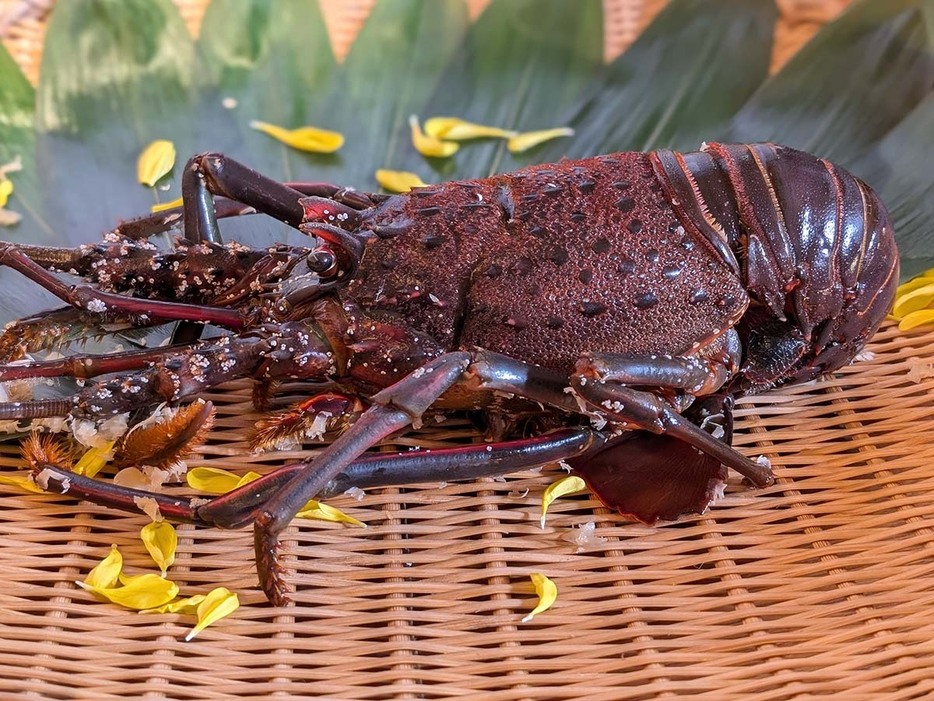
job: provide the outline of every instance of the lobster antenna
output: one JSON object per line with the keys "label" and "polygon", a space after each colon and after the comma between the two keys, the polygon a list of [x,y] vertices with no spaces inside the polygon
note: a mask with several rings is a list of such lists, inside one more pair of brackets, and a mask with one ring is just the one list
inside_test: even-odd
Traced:
{"label": "lobster antenna", "polygon": [[14,420],[56,417],[68,415],[74,407],[72,399],[45,399],[16,402],[6,402],[0,403],[0,420]]}

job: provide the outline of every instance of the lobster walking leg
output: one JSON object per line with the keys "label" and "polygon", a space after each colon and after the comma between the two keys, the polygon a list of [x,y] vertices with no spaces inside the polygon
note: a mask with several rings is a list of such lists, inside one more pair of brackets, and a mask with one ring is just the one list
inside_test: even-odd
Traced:
{"label": "lobster walking leg", "polygon": [[213,339],[167,353],[162,359],[143,370],[123,376],[113,376],[87,383],[72,397],[0,403],[0,420],[38,418],[70,415],[85,418],[101,418],[168,401],[180,401],[230,380],[245,377],[268,379],[295,377],[321,381],[327,377],[333,363],[329,345],[309,332],[309,326],[302,322],[292,322],[280,325],[270,324],[260,330],[238,336]]}
{"label": "lobster walking leg", "polygon": [[420,419],[421,415],[446,391],[456,383],[470,363],[470,353],[452,352],[438,357],[396,383],[372,397],[373,404],[348,431],[331,444],[304,470],[273,496],[258,513],[254,528],[254,543],[261,586],[269,599],[276,605],[282,605],[287,601],[277,559],[278,535],[307,501],[322,490],[324,486],[366,450],[382,439]]}
{"label": "lobster walking leg", "polygon": [[608,382],[593,381],[593,373],[589,378],[580,371],[585,362],[578,365],[578,371],[572,378],[572,386],[577,393],[595,408],[624,426],[631,426],[658,434],[664,434],[678,439],[719,460],[723,464],[734,469],[759,487],[767,486],[772,483],[773,477],[768,469],[752,461],[692,423],[655,394]]}
{"label": "lobster walking leg", "polygon": [[213,323],[235,329],[244,327],[244,320],[239,310],[201,305],[195,305],[156,300],[144,300],[102,291],[89,285],[69,285],[61,281],[53,274],[32,261],[13,244],[7,244],[0,252],[0,265],[6,265],[25,275],[56,296],[76,308],[87,312],[144,318],[148,322],[187,320]]}
{"label": "lobster walking leg", "polygon": [[128,351],[111,355],[79,354],[56,359],[8,364],[0,364],[0,382],[39,377],[61,377],[90,378],[102,375],[133,370],[138,370],[189,350],[188,346],[170,346],[157,348]]}
{"label": "lobster walking leg", "polygon": [[73,307],[64,307],[40,313],[8,324],[0,335],[0,363],[7,363],[22,358],[25,354],[52,347],[70,334],[76,326],[82,326],[81,311]]}
{"label": "lobster walking leg", "polygon": [[[278,535],[306,502],[318,493],[364,451],[381,439],[419,419],[424,411],[443,394],[457,383],[472,391],[500,390],[548,404],[572,413],[580,412],[576,399],[565,391],[567,381],[555,373],[491,352],[479,351],[474,353],[456,352],[440,356],[372,397],[373,404],[347,432],[342,435],[258,510],[254,531],[257,563],[262,588],[273,603],[280,604],[286,600],[277,561]],[[665,428],[681,439],[695,444],[718,460],[737,467],[760,484],[769,482],[762,467],[748,460],[688,422],[669,410],[660,399],[646,393],[636,393],[645,396],[643,407],[632,416],[619,417],[621,422],[640,420],[639,427],[657,430],[648,415],[658,422],[665,418]],[[576,387],[587,386],[587,378],[578,375]],[[707,441],[697,437],[695,433],[703,434]]]}
{"label": "lobster walking leg", "polygon": [[[352,487],[369,489],[396,485],[466,480],[507,474],[547,463],[586,455],[603,446],[607,441],[599,432],[582,428],[561,430],[546,435],[494,444],[481,444],[454,448],[363,456],[354,461],[324,487],[318,496],[325,498],[340,495]],[[139,506],[139,498],[153,498],[159,506],[161,514],[168,520],[225,528],[239,528],[252,522],[257,509],[297,474],[308,467],[313,458],[284,466],[256,480],[205,503],[158,493],[120,486],[76,474],[62,467],[49,464],[36,465],[35,471],[48,491],[76,497],[111,508],[116,508],[133,513],[143,513]]]}

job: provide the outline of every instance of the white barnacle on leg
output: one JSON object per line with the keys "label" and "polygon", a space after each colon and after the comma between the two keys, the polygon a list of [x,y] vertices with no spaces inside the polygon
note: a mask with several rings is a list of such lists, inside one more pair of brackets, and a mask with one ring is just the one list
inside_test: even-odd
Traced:
{"label": "white barnacle on leg", "polygon": [[88,301],[86,305],[86,309],[91,312],[96,313],[102,313],[106,312],[108,307],[102,300],[96,298]]}

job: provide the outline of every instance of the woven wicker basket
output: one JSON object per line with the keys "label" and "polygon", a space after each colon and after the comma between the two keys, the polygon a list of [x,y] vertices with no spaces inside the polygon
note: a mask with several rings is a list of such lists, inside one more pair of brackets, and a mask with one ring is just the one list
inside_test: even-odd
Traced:
{"label": "woven wicker basket", "polygon": [[[934,332],[903,335],[887,324],[869,347],[874,357],[841,370],[833,379],[740,401],[737,446],[749,455],[768,454],[780,479],[772,488],[750,492],[736,482],[709,514],[654,528],[623,522],[586,495],[556,501],[546,530],[538,528],[539,494],[555,478],[554,466],[499,481],[372,491],[360,504],[347,497],[332,502],[368,522],[367,530],[300,522],[284,535],[297,606],[275,610],[256,589],[250,534],[179,527],[180,548],[171,576],[188,592],[223,585],[241,593],[241,610],[191,643],[180,642],[192,619],[174,615],[137,615],[97,601],[73,585],[117,542],[131,567],[151,569],[137,534],[146,520],[58,497],[28,495],[0,486],[0,698],[101,699],[149,698],[206,699],[289,697],[354,699],[481,698],[496,701],[527,699],[643,699],[684,696],[708,699],[908,699],[934,696],[934,446]],[[235,384],[209,396],[219,407],[218,426],[199,463],[238,470],[271,466],[290,455],[249,456],[243,432],[253,423],[247,385]],[[48,1],[0,1],[0,31],[14,55],[34,79]],[[845,4],[845,0],[785,0],[775,56],[776,66]],[[620,52],[663,4],[659,0],[607,2],[609,53]],[[340,50],[344,51],[372,2],[326,2],[327,20]],[[528,624],[519,622],[535,600],[528,573],[547,572],[561,590],[555,607]],[[569,540],[578,526],[595,519],[603,545],[581,549]],[[416,439],[423,446],[467,431],[467,427],[451,424]],[[180,2],[194,31],[204,3]],[[12,450],[0,466],[20,466]],[[412,445],[410,436],[392,445]]]}

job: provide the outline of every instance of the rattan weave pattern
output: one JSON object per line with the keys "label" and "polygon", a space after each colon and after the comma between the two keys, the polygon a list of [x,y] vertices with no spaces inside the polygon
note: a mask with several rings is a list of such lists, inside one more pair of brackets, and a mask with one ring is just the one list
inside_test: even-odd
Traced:
{"label": "rattan weave pattern", "polygon": [[[174,699],[284,698],[349,699],[481,698],[496,701],[559,699],[615,700],[678,697],[782,701],[802,698],[913,699],[934,697],[934,503],[934,332],[901,334],[888,324],[869,347],[876,357],[858,362],[825,381],[740,401],[737,445],[751,455],[768,454],[781,480],[771,488],[750,492],[736,482],[707,515],[653,528],[621,521],[584,494],[554,503],[545,531],[538,527],[540,491],[561,472],[553,465],[506,480],[372,491],[359,504],[346,496],[333,502],[370,524],[366,530],[304,522],[291,526],[285,539],[297,606],[274,610],[256,589],[250,534],[180,527],[181,545],[171,576],[189,593],[222,584],[240,592],[244,604],[235,615],[184,644],[191,619],[173,615],[137,615],[97,601],[73,585],[117,542],[135,571],[153,569],[136,533],[146,521],[73,500],[0,490],[0,698],[83,699],[169,698]],[[237,384],[209,396],[220,407],[218,426],[198,463],[241,470],[276,464],[291,454],[255,456],[245,452],[245,432],[252,423],[247,384]],[[0,19],[24,8],[15,23],[0,26],[32,76],[46,2],[0,3]],[[776,61],[844,2],[786,2]],[[661,2],[617,2],[608,16],[621,48]],[[541,570],[557,582],[560,592],[556,607],[525,625],[519,619],[535,604],[528,573]],[[425,445],[465,434],[467,426],[455,422],[395,441],[395,445]],[[569,539],[590,519],[606,543],[580,550]],[[345,4],[348,15],[367,11],[364,2]],[[352,21],[329,14],[336,33]],[[196,27],[200,2],[185,2]],[[20,465],[9,448],[0,467]]]}

